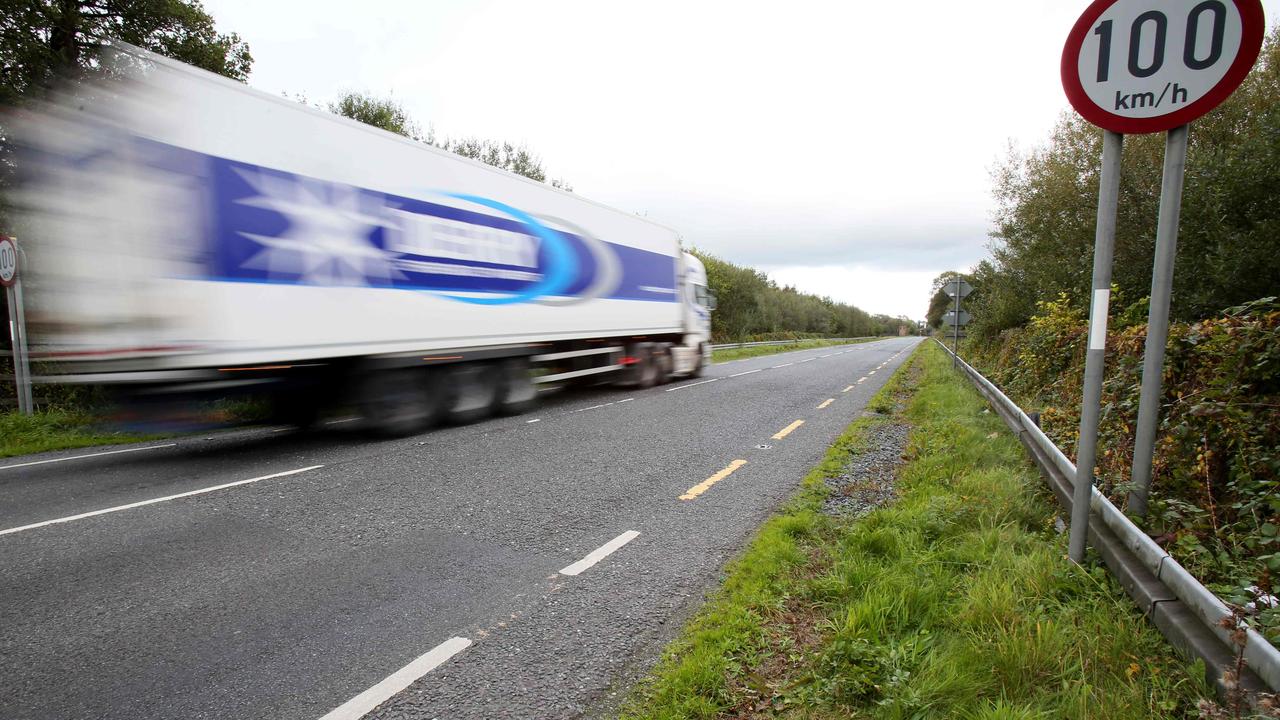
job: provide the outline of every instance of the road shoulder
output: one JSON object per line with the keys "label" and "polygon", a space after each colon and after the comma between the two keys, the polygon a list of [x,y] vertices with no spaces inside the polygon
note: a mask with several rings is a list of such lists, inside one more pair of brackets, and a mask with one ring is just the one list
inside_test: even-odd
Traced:
{"label": "road shoulder", "polygon": [[[1086,571],[1065,561],[1065,540],[1053,531],[1050,497],[1017,443],[969,386],[955,377],[937,349],[924,344],[868,405],[885,415],[868,415],[854,421],[807,477],[797,495],[762,527],[745,552],[727,568],[724,582],[668,648],[652,674],[638,684],[620,710],[623,718],[714,717],[902,717],[925,716],[1004,717],[1194,717],[1196,702],[1207,693],[1196,667],[1176,657],[1104,572]],[[866,457],[885,452],[877,440],[894,441],[884,429],[900,422],[912,425],[906,460],[896,479],[897,499],[862,516],[824,513],[839,479],[867,469]],[[875,492],[877,502],[889,500],[893,493]]]}

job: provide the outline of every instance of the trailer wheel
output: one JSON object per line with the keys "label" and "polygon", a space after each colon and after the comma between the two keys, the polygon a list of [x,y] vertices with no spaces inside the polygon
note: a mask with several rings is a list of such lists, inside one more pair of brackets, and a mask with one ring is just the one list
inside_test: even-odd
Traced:
{"label": "trailer wheel", "polygon": [[422,369],[405,368],[368,371],[359,382],[358,403],[367,429],[377,435],[385,437],[401,437],[425,430],[437,420],[440,412],[440,399],[430,375]]}
{"label": "trailer wheel", "polygon": [[660,385],[669,383],[672,379],[672,375],[674,370],[674,358],[668,345],[659,346],[659,353],[656,357],[657,377],[656,383]]}
{"label": "trailer wheel", "polygon": [[487,417],[492,413],[498,401],[501,381],[501,372],[497,365],[489,363],[461,363],[447,367],[444,379],[451,396],[447,415],[450,422],[458,424],[464,424],[478,421]]}
{"label": "trailer wheel", "polygon": [[495,407],[497,413],[505,415],[517,415],[528,411],[536,405],[537,392],[532,381],[528,362],[523,359],[509,359],[498,362],[498,389]]}
{"label": "trailer wheel", "polygon": [[660,371],[658,360],[650,343],[641,343],[636,348],[634,355],[637,359],[636,380],[636,387],[643,389],[650,388],[656,383]]}

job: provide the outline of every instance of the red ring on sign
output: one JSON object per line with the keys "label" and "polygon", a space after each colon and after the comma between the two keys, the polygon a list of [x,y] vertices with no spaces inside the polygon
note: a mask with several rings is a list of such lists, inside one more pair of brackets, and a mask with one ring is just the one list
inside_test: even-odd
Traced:
{"label": "red ring on sign", "polygon": [[1118,115],[1099,106],[1087,95],[1079,79],[1078,70],[1079,55],[1086,37],[1096,20],[1108,9],[1121,0],[1095,0],[1084,12],[1073,27],[1064,46],[1060,67],[1061,80],[1068,99],[1076,111],[1089,122],[1105,129],[1124,134],[1139,134],[1165,131],[1192,122],[1217,107],[1237,89],[1251,70],[1260,52],[1265,33],[1265,16],[1260,0],[1231,0],[1240,13],[1242,25],[1241,46],[1236,58],[1222,79],[1200,99],[1172,113],[1148,118],[1131,118]]}

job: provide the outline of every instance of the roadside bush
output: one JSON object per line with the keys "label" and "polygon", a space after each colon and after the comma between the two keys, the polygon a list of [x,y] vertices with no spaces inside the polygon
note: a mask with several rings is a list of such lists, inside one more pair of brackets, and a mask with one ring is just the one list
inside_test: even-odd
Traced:
{"label": "roadside bush", "polygon": [[[1280,300],[1269,297],[1226,310],[1220,317],[1171,325],[1164,370],[1160,423],[1157,437],[1147,531],[1198,578],[1225,593],[1258,582],[1269,583],[1270,573],[1280,571],[1280,360]],[[971,341],[963,348],[969,359],[1027,410],[1041,410],[1042,427],[1069,456],[1075,457],[1088,320],[1079,305],[1064,295],[1041,304],[1027,325],[1002,332],[997,342]],[[1109,335],[1101,415],[1097,474],[1100,487],[1122,508],[1128,494],[1146,333],[1145,300],[1125,307],[1117,302]]]}

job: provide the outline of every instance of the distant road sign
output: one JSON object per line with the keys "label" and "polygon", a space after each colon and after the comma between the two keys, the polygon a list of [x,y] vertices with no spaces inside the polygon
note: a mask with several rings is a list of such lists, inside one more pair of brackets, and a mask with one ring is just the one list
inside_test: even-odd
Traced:
{"label": "distant road sign", "polygon": [[950,297],[956,297],[958,294],[960,298],[967,297],[973,290],[972,286],[962,279],[953,279],[948,281],[944,287],[944,292]]}
{"label": "distant road sign", "polygon": [[1257,58],[1265,32],[1265,19],[1260,0],[1096,0],[1086,9],[1068,36],[1061,60],[1061,78],[1070,103],[1089,122],[1116,133],[1148,133],[1169,130],[1199,118],[1225,100],[1242,82]]}
{"label": "distant road sign", "polygon": [[13,239],[8,237],[0,237],[0,285],[7,287],[12,286],[17,278],[18,270],[18,253]]}
{"label": "distant road sign", "polygon": [[961,310],[958,313],[953,310],[947,312],[944,316],[943,321],[944,325],[953,326],[957,325],[962,326],[969,324],[971,318],[967,311]]}

